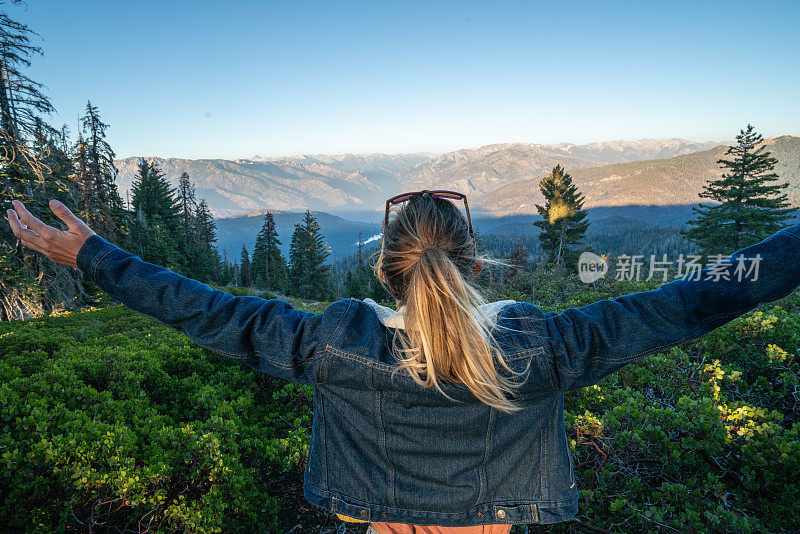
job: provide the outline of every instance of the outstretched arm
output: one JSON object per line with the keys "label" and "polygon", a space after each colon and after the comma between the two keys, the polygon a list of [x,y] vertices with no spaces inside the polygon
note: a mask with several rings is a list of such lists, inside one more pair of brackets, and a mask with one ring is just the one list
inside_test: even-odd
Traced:
{"label": "outstretched arm", "polygon": [[20,203],[15,200],[13,210],[8,211],[9,222],[14,233],[27,247],[42,253],[54,261],[77,268],[114,298],[132,309],[139,311],[183,332],[200,345],[240,361],[263,372],[286,379],[311,384],[318,381],[327,342],[346,311],[347,300],[330,306],[322,315],[301,311],[280,300],[266,300],[256,297],[235,297],[156,265],[148,263],[110,243],[95,233],[60,203],[51,200],[50,209],[69,226],[69,231],[60,231],[45,224],[35,217]]}
{"label": "outstretched arm", "polygon": [[[667,349],[681,342],[697,338],[751,310],[761,303],[770,302],[789,295],[800,285],[800,223],[782,230],[758,243],[735,252],[722,261],[730,264],[728,279],[715,277],[716,268],[709,266],[699,272],[665,284],[654,290],[626,295],[612,300],[602,300],[580,308],[571,308],[559,313],[542,313],[531,305],[530,315],[534,316],[534,329],[541,336],[548,362],[545,367],[553,387],[561,390],[574,389],[591,385],[638,358]],[[741,259],[743,266],[752,271],[735,273]]]}

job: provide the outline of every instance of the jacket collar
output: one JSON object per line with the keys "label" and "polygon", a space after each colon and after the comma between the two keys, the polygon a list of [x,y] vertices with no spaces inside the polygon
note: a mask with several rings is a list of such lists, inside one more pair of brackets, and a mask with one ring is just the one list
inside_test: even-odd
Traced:
{"label": "jacket collar", "polygon": [[[379,304],[370,298],[367,298],[362,301],[371,306],[376,313],[381,323],[386,327],[398,329],[405,329],[404,316],[404,307],[401,307],[396,311],[390,308]],[[480,308],[483,313],[492,318],[496,317],[505,306],[516,303],[514,300],[502,300],[482,305]]]}

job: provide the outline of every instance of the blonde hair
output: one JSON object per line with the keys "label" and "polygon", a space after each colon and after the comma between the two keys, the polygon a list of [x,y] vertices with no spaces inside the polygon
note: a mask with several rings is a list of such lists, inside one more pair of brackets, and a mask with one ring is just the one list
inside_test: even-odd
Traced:
{"label": "blonde hair", "polygon": [[[465,218],[452,202],[427,195],[417,195],[404,204],[384,230],[382,250],[375,266],[376,275],[404,309],[405,330],[395,331],[394,348],[399,354],[399,370],[406,369],[415,381],[424,387],[434,387],[447,397],[440,385],[440,380],[464,383],[480,401],[501,411],[512,412],[522,408],[508,398],[521,383],[520,376],[528,371],[515,372],[507,365],[492,333],[497,327],[496,317],[485,314],[479,307],[487,302],[470,283],[474,275],[476,261],[493,261],[487,258],[479,258]],[[511,378],[500,375],[498,365],[512,374]]]}

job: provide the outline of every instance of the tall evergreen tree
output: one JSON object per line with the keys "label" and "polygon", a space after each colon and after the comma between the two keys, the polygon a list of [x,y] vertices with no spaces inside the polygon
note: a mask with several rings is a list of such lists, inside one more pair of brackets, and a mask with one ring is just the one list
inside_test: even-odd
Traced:
{"label": "tall evergreen tree", "polygon": [[223,249],[223,255],[220,278],[220,283],[224,285],[228,285],[232,283],[235,274],[234,267],[228,260],[227,251]]}
{"label": "tall evergreen tree", "polygon": [[215,244],[217,240],[216,227],[213,216],[208,205],[202,198],[196,209],[194,216],[195,225],[194,236],[196,243],[195,263],[194,272],[197,279],[207,282],[225,283],[229,282],[226,266],[220,256]]}
{"label": "tall evergreen tree", "polygon": [[195,217],[197,208],[194,187],[190,180],[188,172],[183,172],[180,177],[176,194],[180,210],[180,218],[178,226],[178,239],[176,245],[181,257],[182,272],[191,277],[197,277],[197,256],[199,252],[199,241],[196,234],[197,228]]}
{"label": "tall evergreen tree", "polygon": [[191,232],[194,227],[194,216],[197,206],[195,199],[195,192],[194,187],[190,180],[189,174],[184,171],[179,178],[179,183],[177,191],[178,199],[180,204],[181,218],[181,227],[187,238],[191,238]]}
{"label": "tall evergreen tree", "polygon": [[236,262],[232,264],[230,271],[231,275],[231,284],[240,286],[242,285],[241,281],[240,270],[240,265]]}
{"label": "tall evergreen tree", "polygon": [[248,252],[246,246],[243,244],[241,255],[240,276],[240,284],[245,287],[249,287],[253,285],[252,281],[252,277],[251,264]]}
{"label": "tall evergreen tree", "polygon": [[144,259],[180,271],[181,261],[180,249],[176,242],[180,239],[180,230],[181,208],[176,193],[155,163],[150,163],[142,158],[138,167],[138,173],[132,185],[132,206],[135,214],[136,232],[139,246]]}
{"label": "tall evergreen tree", "polygon": [[76,151],[75,178],[84,193],[82,203],[79,212],[89,225],[112,241],[117,241],[119,236],[127,234],[127,217],[122,200],[116,186],[117,169],[114,163],[115,154],[106,139],[106,132],[108,125],[101,120],[97,107],[87,101],[86,112],[81,121],[81,134]]}
{"label": "tall evergreen tree", "polygon": [[70,132],[69,128],[67,124],[63,124],[59,132],[58,141],[60,145],[59,147],[61,151],[65,154],[69,154],[70,150],[70,145],[69,147],[70,139]]}
{"label": "tall evergreen tree", "polygon": [[345,296],[347,297],[363,299],[371,294],[370,289],[370,270],[362,266],[354,269],[348,270],[345,279]]}
{"label": "tall evergreen tree", "polygon": [[158,219],[169,222],[176,227],[181,215],[180,203],[175,190],[170,186],[169,182],[155,163],[151,163],[142,157],[138,166],[138,172],[132,184],[132,206],[135,211],[141,212],[147,221]]}
{"label": "tall evergreen tree", "polygon": [[697,219],[689,222],[687,227],[681,232],[685,237],[699,245],[705,255],[726,254],[758,242],[782,228],[791,217],[796,208],[789,207],[788,195],[784,192],[789,183],[776,183],[779,178],[774,169],[777,161],[766,148],[762,136],[755,131],[751,124],[736,137],[737,143],[729,147],[725,155],[731,158],[722,158],[717,161],[725,171],[720,178],[706,184],[700,196],[718,202],[718,204],[692,207]]}
{"label": "tall evergreen tree", "polygon": [[214,248],[217,238],[216,227],[213,216],[205,199],[201,199],[200,203],[197,205],[197,209],[195,214],[196,228],[196,232],[197,238],[204,247]]}
{"label": "tall evergreen tree", "polygon": [[[61,137],[43,118],[55,110],[42,90],[43,85],[29,77],[24,71],[31,66],[31,59],[43,51],[30,40],[37,35],[26,25],[11,19],[5,12],[0,12],[0,198],[7,202],[12,199],[20,200],[46,223],[60,228],[63,224],[53,215],[48,206],[48,199],[57,198],[73,209],[80,194],[70,178],[68,158]],[[41,315],[57,306],[70,306],[83,304],[86,296],[78,275],[74,270],[46,259],[43,255],[26,249],[11,232],[9,225],[0,225],[0,320],[19,319]]]}
{"label": "tall evergreen tree", "polygon": [[63,125],[61,129],[54,128],[38,116],[35,123],[32,151],[35,158],[44,168],[49,177],[62,177],[69,174],[72,169],[72,163],[69,152],[67,126]]}
{"label": "tall evergreen tree", "polygon": [[573,183],[571,176],[558,164],[540,183],[540,188],[545,200],[544,206],[536,205],[537,210],[542,219],[533,223],[543,231],[539,234],[542,249],[549,253],[551,262],[561,267],[566,262],[569,251],[568,246],[579,243],[584,237],[590,223],[586,219],[588,211],[583,209],[584,198]]}
{"label": "tall evergreen tree", "polygon": [[88,223],[90,220],[90,208],[86,199],[95,197],[96,195],[94,188],[96,184],[89,177],[89,172],[88,147],[84,140],[81,132],[79,130],[77,140],[73,148],[74,158],[73,162],[74,168],[73,177],[74,181],[81,193],[81,198],[78,204],[78,216]]}
{"label": "tall evergreen tree", "polygon": [[281,244],[279,240],[274,218],[271,212],[267,212],[261,229],[257,237],[251,263],[254,284],[261,287],[282,291],[286,291],[288,283],[288,267],[286,261],[279,248]]}
{"label": "tall evergreen tree", "polygon": [[508,262],[510,265],[506,270],[504,275],[505,279],[511,279],[518,271],[525,271],[529,269],[529,263],[528,259],[529,253],[524,238],[521,238],[518,242],[512,254],[508,257]]}
{"label": "tall evergreen tree", "polygon": [[388,290],[375,275],[374,270],[367,267],[365,272],[368,272],[369,286],[369,297],[373,300],[379,303],[390,303],[394,302],[394,298]]}
{"label": "tall evergreen tree", "polygon": [[358,237],[356,257],[356,268],[348,270],[345,279],[345,296],[355,298],[364,298],[371,295],[371,283],[378,283],[369,267],[365,265],[363,253],[363,234],[359,232]]}
{"label": "tall evergreen tree", "polygon": [[31,40],[36,34],[26,25],[12,19],[4,12],[0,12],[0,156],[3,160],[7,179],[13,179],[17,186],[24,185],[24,191],[29,194],[33,193],[30,185],[20,178],[19,174],[30,174],[42,180],[47,170],[31,151],[28,142],[33,139],[39,117],[54,112],[54,107],[42,91],[44,85],[30,78],[23,70],[30,67],[32,57],[43,54],[41,47],[33,44]]}
{"label": "tall evergreen tree", "polygon": [[330,250],[324,239],[319,224],[312,214],[307,209],[302,223],[295,225],[290,246],[290,280],[293,291],[300,297],[320,299],[328,298],[331,293],[329,285],[330,266],[326,265],[325,262],[330,254]]}

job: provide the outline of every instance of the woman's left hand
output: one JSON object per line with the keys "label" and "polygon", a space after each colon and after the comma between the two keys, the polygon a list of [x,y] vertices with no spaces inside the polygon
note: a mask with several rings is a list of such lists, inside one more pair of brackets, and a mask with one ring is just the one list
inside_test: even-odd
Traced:
{"label": "woman's left hand", "polygon": [[41,253],[55,262],[77,268],[77,255],[83,245],[88,238],[96,233],[78,218],[62,203],[56,200],[51,200],[49,205],[54,214],[67,225],[68,231],[61,231],[44,223],[30,213],[21,202],[16,200],[12,201],[14,208],[7,210],[8,220],[14,235],[21,240],[23,246]]}

